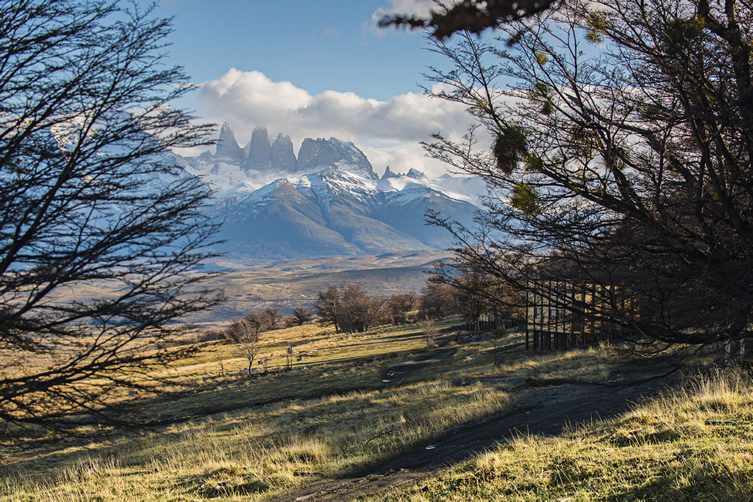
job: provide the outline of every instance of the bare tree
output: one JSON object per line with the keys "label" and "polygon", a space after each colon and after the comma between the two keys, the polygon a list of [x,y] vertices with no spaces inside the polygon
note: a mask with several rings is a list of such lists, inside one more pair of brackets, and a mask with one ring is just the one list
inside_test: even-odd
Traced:
{"label": "bare tree", "polygon": [[459,313],[454,287],[437,280],[428,280],[424,289],[420,301],[420,309],[422,317],[426,319],[440,319],[449,315]]}
{"label": "bare tree", "polygon": [[384,307],[386,302],[380,298],[371,298],[362,287],[352,283],[347,283],[340,288],[331,285],[327,290],[320,292],[315,307],[322,324],[334,324],[337,332],[364,332],[383,320],[385,316]]}
{"label": "bare tree", "polygon": [[411,318],[416,316],[411,313],[418,309],[418,300],[416,295],[408,293],[394,295],[388,298],[385,303],[386,313],[389,319],[393,324],[398,325],[407,323]]}
{"label": "bare tree", "polygon": [[312,311],[306,308],[296,308],[293,313],[293,319],[296,325],[301,326],[309,322],[313,319],[314,315]]}
{"label": "bare tree", "polygon": [[264,312],[268,320],[269,329],[275,329],[281,318],[281,315],[278,308],[273,307],[267,307]]}
{"label": "bare tree", "polygon": [[337,333],[339,333],[341,328],[340,321],[340,306],[342,299],[341,291],[334,285],[325,290],[318,293],[318,297],[315,304],[315,309],[322,325],[326,325],[333,324]]}
{"label": "bare tree", "polygon": [[[428,147],[432,155],[463,171],[484,177],[491,191],[485,228],[479,232],[461,228],[435,214],[434,221],[451,229],[459,241],[458,258],[521,289],[536,289],[542,272],[557,280],[609,285],[594,292],[600,314],[654,348],[676,343],[704,344],[749,338],[753,309],[753,79],[750,68],[753,8],[745,2],[730,0],[722,6],[702,0],[601,0],[569,2],[558,11],[502,27],[501,47],[464,34],[454,45],[436,43],[435,50],[449,58],[451,70],[432,70],[440,98],[466,104],[479,123],[460,143],[440,136]],[[618,303],[627,296],[636,309],[623,310]]]}
{"label": "bare tree", "polygon": [[[0,265],[0,418],[6,422],[57,425],[73,424],[71,414],[83,411],[101,419],[117,420],[107,409],[108,396],[122,386],[144,386],[152,379],[152,366],[183,356],[183,350],[161,348],[179,332],[171,324],[215,301],[200,285],[197,267],[210,253],[206,250],[216,226],[202,215],[208,192],[202,183],[177,167],[169,148],[205,144],[207,128],[190,125],[190,116],[170,104],[189,90],[182,70],[164,65],[164,41],[171,24],[135,7],[121,7],[116,2],[59,0],[0,0]],[[99,289],[87,294],[81,285]]]}
{"label": "bare tree", "polygon": [[253,364],[259,353],[259,345],[260,331],[257,325],[245,318],[234,321],[229,327],[226,333],[226,337],[231,341],[239,346],[244,357],[247,361],[247,370],[250,376],[253,369]]}
{"label": "bare tree", "polygon": [[476,335],[480,334],[481,328],[481,319],[484,314],[488,314],[492,310],[488,280],[490,278],[475,268],[475,267],[461,267],[461,273],[455,277],[451,282],[455,289],[455,298],[460,312],[467,325],[469,331]]}
{"label": "bare tree", "polygon": [[271,329],[272,325],[269,316],[267,312],[258,312],[254,311],[247,314],[244,320],[253,332],[253,336],[257,338],[261,332]]}
{"label": "bare tree", "polygon": [[364,332],[374,325],[379,316],[381,304],[378,300],[373,299],[369,297],[365,290],[356,284],[348,283],[342,289],[342,298],[338,310],[338,321],[341,329],[345,332]]}

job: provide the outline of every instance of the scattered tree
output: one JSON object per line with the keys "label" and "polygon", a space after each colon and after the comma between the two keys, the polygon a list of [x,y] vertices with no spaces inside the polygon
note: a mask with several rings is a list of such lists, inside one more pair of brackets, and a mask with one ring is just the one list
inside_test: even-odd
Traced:
{"label": "scattered tree", "polygon": [[475,268],[463,267],[460,274],[453,278],[452,283],[455,290],[455,298],[460,312],[468,327],[468,330],[477,336],[481,332],[480,323],[481,319],[484,314],[488,314],[494,310],[492,304],[493,298],[490,298],[489,284],[490,278]]}
{"label": "scattered tree", "polygon": [[458,312],[456,297],[456,293],[452,286],[441,282],[437,280],[428,280],[420,300],[420,309],[422,317],[426,319],[440,319]]}
{"label": "scattered tree", "polygon": [[257,357],[259,352],[259,337],[260,331],[257,325],[246,318],[234,321],[229,327],[226,334],[227,338],[240,346],[243,355],[246,359],[248,364],[247,367],[249,374],[253,371],[253,364]]}
{"label": "scattered tree", "polygon": [[324,291],[320,291],[315,305],[315,309],[320,322],[323,326],[330,325],[334,325],[336,333],[339,333],[341,327],[339,317],[340,305],[342,300],[340,291],[334,284]]}
{"label": "scattered tree", "polygon": [[313,312],[307,308],[299,307],[294,310],[293,315],[293,319],[294,323],[300,326],[306,324],[312,320],[314,316]]}
{"label": "scattered tree", "polygon": [[418,307],[418,298],[412,293],[394,295],[388,298],[385,303],[386,313],[388,319],[392,324],[397,325],[404,324],[414,319],[416,311]]}
{"label": "scattered tree", "polygon": [[244,321],[249,325],[253,332],[255,337],[259,338],[258,337],[261,332],[268,330],[272,328],[269,315],[265,312],[253,311],[246,315]]}
{"label": "scattered tree", "polygon": [[381,322],[385,319],[384,305],[385,301],[379,298],[371,298],[362,287],[356,284],[348,283],[341,288],[332,285],[326,290],[319,293],[315,307],[322,325],[334,324],[337,332],[364,332]]}
{"label": "scattered tree", "polygon": [[281,315],[278,308],[273,307],[267,307],[264,311],[267,318],[268,325],[268,329],[276,329],[277,325],[281,319]]}
{"label": "scattered tree", "polygon": [[342,299],[338,308],[338,315],[340,327],[344,332],[365,332],[373,325],[378,316],[379,310],[381,303],[373,300],[368,296],[364,289],[355,284],[349,283],[343,287],[341,294]]}

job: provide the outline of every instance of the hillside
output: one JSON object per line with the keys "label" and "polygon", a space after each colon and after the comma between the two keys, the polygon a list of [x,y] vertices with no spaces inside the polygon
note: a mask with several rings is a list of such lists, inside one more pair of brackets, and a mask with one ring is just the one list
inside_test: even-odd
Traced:
{"label": "hillside", "polygon": [[[272,371],[254,378],[238,378],[237,371],[245,364],[238,347],[219,342],[203,342],[194,358],[169,371],[175,386],[164,396],[140,396],[129,412],[174,423],[138,431],[41,445],[29,450],[6,445],[3,450],[5,468],[0,493],[3,500],[346,500],[358,497],[392,500],[539,500],[656,499],[670,492],[676,500],[744,500],[753,487],[753,440],[750,425],[753,414],[753,380],[738,370],[722,370],[697,376],[692,367],[685,367],[686,376],[656,379],[676,364],[672,355],[653,360],[633,360],[610,348],[543,354],[526,353],[520,347],[520,334],[508,333],[499,349],[503,364],[494,367],[491,341],[481,338],[455,342],[459,329],[452,318],[436,326],[438,334],[429,344],[422,325],[380,329],[360,335],[335,334],[312,325],[264,334],[263,351]],[[280,371],[288,342],[301,357],[290,371]]]}

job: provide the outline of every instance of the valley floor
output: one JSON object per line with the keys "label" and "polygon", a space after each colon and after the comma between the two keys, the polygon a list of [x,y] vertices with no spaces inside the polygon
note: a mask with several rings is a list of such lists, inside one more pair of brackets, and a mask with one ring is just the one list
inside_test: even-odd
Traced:
{"label": "valley floor", "polygon": [[[522,334],[510,333],[496,349],[500,365],[494,366],[494,345],[483,337],[467,338],[451,318],[435,327],[440,336],[428,339],[422,325],[386,328],[358,335],[338,334],[312,325],[265,334],[262,349],[271,373],[242,379],[237,372],[245,364],[236,346],[218,342],[202,343],[195,358],[169,370],[177,385],[163,395],[142,397],[139,412],[172,425],[22,448],[6,445],[1,451],[0,498],[10,500],[352,500],[748,500],[753,490],[753,379],[741,369],[678,369],[675,354],[649,360],[636,359],[612,347],[540,354],[523,351]],[[290,342],[299,356],[290,371],[283,371],[284,352]]]}

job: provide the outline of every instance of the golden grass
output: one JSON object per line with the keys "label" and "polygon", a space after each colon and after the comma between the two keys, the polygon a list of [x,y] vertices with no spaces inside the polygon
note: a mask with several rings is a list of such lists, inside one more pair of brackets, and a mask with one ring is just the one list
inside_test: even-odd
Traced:
{"label": "golden grass", "polygon": [[381,500],[465,500],[469,501],[508,500],[518,501],[539,500],[575,501],[588,500],[668,500],[687,501],[710,500],[726,501],[751,500],[753,492],[753,380],[740,370],[716,371],[693,379],[681,388],[636,406],[630,411],[615,419],[584,425],[557,437],[522,436],[459,466],[445,471],[405,489],[377,498]]}
{"label": "golden grass", "polygon": [[[504,353],[502,366],[493,366],[492,344],[484,340],[429,349],[421,325],[379,329],[363,334],[337,334],[314,325],[263,334],[261,352],[275,372],[252,379],[240,379],[236,371],[245,365],[234,345],[215,342],[202,343],[194,357],[165,371],[179,385],[192,384],[196,390],[186,395],[142,396],[144,412],[153,418],[197,417],[191,420],[157,430],[123,434],[105,440],[73,441],[35,450],[1,451],[5,466],[0,481],[0,500],[26,501],[113,500],[261,500],[323,477],[337,475],[387,458],[447,432],[455,426],[491,416],[508,408],[519,390],[532,384],[561,379],[588,381],[610,379],[610,371],[627,360],[611,349],[539,354],[527,353],[519,347]],[[623,494],[641,484],[637,466],[645,466],[651,479],[666,477],[667,472],[651,465],[674,465],[680,448],[667,450],[681,438],[694,441],[702,433],[718,434],[725,428],[706,426],[707,417],[749,417],[751,386],[743,376],[720,383],[720,378],[697,381],[686,393],[663,396],[662,400],[644,404],[617,421],[594,424],[557,438],[524,437],[414,487],[388,496],[394,500],[481,500],[594,499],[597,493]],[[732,459],[728,449],[749,444],[736,439],[707,445],[705,463],[721,457]],[[289,372],[279,371],[288,342],[306,356]],[[735,472],[746,472],[744,462],[719,464]],[[521,343],[521,334],[510,334],[504,343],[509,346]],[[392,368],[409,368],[393,377],[385,378]],[[608,484],[616,469],[622,469],[615,484]],[[453,319],[437,326],[448,329]],[[685,484],[694,480],[687,470]],[[740,476],[734,475],[739,490]]]}
{"label": "golden grass", "polygon": [[[326,363],[346,362],[356,359],[424,348],[425,344],[420,326],[415,325],[399,328],[381,328],[365,333],[335,333],[333,328],[311,324],[302,326],[277,330],[261,333],[257,359],[266,359],[270,370],[281,369],[285,364],[288,344],[293,344],[295,359],[293,367],[300,368]],[[198,351],[190,358],[179,360],[165,373],[187,378],[203,379],[210,376],[220,377],[222,373],[236,375],[239,370],[247,366],[241,346],[220,341],[197,344]],[[299,355],[303,356],[301,360],[297,360]]]}
{"label": "golden grass", "polygon": [[169,500],[210,498],[218,494],[225,497],[269,494],[305,481],[307,476],[295,476],[296,471],[333,473],[388,456],[457,424],[503,409],[508,399],[504,391],[475,386],[458,389],[444,381],[409,385],[382,391],[354,392],[339,396],[293,402],[244,411],[171,427],[161,433],[121,441],[104,447],[102,452],[86,454],[69,465],[65,461],[42,478],[21,468],[17,477],[7,477],[1,492],[12,500],[116,500],[133,488],[130,500]]}
{"label": "golden grass", "polygon": [[[337,335],[310,327],[271,333],[265,343],[267,351],[293,340],[299,349],[318,354],[289,372],[275,372],[259,378],[242,380],[228,374],[218,385],[169,403],[164,396],[144,403],[153,418],[189,414],[200,408],[217,409],[229,404],[238,407],[237,411],[212,415],[156,431],[124,435],[113,440],[71,444],[67,449],[57,448],[27,452],[9,452],[0,492],[0,498],[8,500],[199,500],[215,498],[241,499],[265,497],[318,477],[318,473],[331,474],[377,461],[443,432],[457,424],[487,416],[507,407],[509,394],[502,388],[475,383],[457,385],[444,376],[443,370],[490,363],[483,344],[464,347],[453,357],[429,363],[397,385],[383,383],[382,372],[392,365],[412,362],[411,354],[421,353],[427,346],[418,326],[382,329],[360,335]],[[233,364],[233,345],[209,343],[187,365],[171,369],[184,381],[214,372],[221,359],[229,374]],[[263,405],[252,404],[276,399],[281,401]]]}

